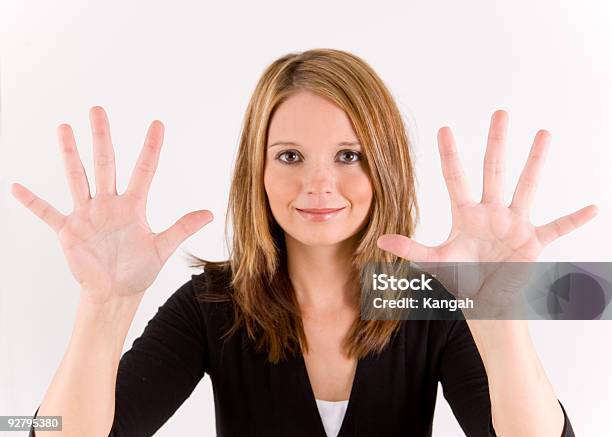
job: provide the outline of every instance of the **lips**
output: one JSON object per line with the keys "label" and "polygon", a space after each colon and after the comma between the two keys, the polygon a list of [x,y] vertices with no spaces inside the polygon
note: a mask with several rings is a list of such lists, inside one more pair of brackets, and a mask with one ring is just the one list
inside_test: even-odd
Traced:
{"label": "lips", "polygon": [[313,208],[305,209],[295,208],[300,211],[312,214],[327,214],[342,210],[345,207],[340,207],[342,208]]}
{"label": "lips", "polygon": [[296,208],[299,215],[303,218],[311,222],[327,222],[331,220],[340,214],[346,207],[340,208],[312,208],[302,209]]}

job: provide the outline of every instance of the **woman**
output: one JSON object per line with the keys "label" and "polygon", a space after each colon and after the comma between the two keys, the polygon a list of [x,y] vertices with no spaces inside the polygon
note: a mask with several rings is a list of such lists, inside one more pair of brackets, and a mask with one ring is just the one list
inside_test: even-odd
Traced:
{"label": "woman", "polygon": [[507,117],[505,111],[494,112],[486,154],[483,198],[479,204],[469,198],[450,129],[440,128],[438,139],[444,176],[450,193],[453,225],[448,241],[433,249],[411,241],[418,215],[413,167],[400,114],[385,85],[362,59],[340,50],[318,49],[280,57],[265,70],[247,108],[230,195],[228,217],[234,230],[230,258],[225,262],[210,262],[194,257],[203,272],[193,276],[162,305],[129,351],[120,356],[126,335],[141,298],[171,254],[183,241],[213,219],[210,211],[192,211],[162,233],[152,233],[146,221],[146,199],[163,140],[163,124],[153,121],[126,192],[116,194],[114,156],[106,114],[100,106],[91,109],[97,195],[92,199],[70,126],[60,124],[58,131],[75,210],[67,217],[20,185],[13,184],[13,195],[57,232],[72,273],[82,288],[72,340],[36,415],[63,415],[63,435],[151,436],[176,411],[207,372],[214,388],[216,425],[218,436],[354,436],[431,435],[438,380],[442,383],[444,394],[467,436],[573,435],[572,427],[539,362],[524,320],[360,320],[358,271],[369,261],[478,261],[535,260],[544,245],[588,221],[597,212],[593,205],[543,226],[533,227],[527,217],[533,189],[551,135],[540,130],[510,207],[503,206],[501,172]]}

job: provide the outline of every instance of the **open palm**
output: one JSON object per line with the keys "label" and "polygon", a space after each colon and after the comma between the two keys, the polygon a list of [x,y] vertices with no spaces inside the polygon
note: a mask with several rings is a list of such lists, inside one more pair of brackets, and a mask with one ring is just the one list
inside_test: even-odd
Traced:
{"label": "open palm", "polygon": [[[585,224],[597,214],[597,206],[590,205],[543,225],[534,226],[529,219],[534,194],[551,138],[549,131],[541,130],[537,133],[525,166],[521,174],[510,205],[505,206],[503,196],[504,162],[508,116],[504,110],[498,110],[492,115],[484,162],[482,198],[478,204],[470,197],[466,178],[459,159],[451,129],[445,126],[438,131],[438,142],[443,174],[450,197],[452,218],[451,230],[446,242],[434,247],[426,246],[402,235],[388,234],[379,237],[378,244],[380,248],[400,257],[418,263],[432,263],[465,262],[476,263],[529,262],[536,261],[544,247],[558,238]],[[482,282],[470,284],[473,294],[477,294],[484,287],[490,289],[491,285],[485,285],[487,274],[481,275]]]}
{"label": "open palm", "polygon": [[212,213],[206,210],[194,211],[183,216],[171,227],[160,233],[152,233],[146,219],[146,205],[149,188],[156,170],[163,137],[163,124],[157,120],[151,123],[141,152],[126,191],[119,196],[116,190],[115,159],[108,120],[103,107],[92,107],[90,113],[93,142],[96,194],[93,199],[90,194],[89,184],[76,145],[72,129],[67,123],[58,126],[58,137],[69,186],[72,193],[74,208],[71,214],[65,215],[18,183],[12,185],[12,193],[16,199],[51,227],[57,234],[70,269],[77,281],[86,292],[85,297],[95,302],[105,302],[113,298],[137,294],[145,291],[153,282],[164,264],[181,242],[212,220]]}

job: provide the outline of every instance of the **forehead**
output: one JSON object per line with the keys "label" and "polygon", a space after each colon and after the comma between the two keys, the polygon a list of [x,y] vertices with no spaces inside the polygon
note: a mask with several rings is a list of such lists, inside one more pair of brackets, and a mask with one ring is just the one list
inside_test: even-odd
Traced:
{"label": "forehead", "polygon": [[326,141],[357,140],[348,115],[343,110],[330,100],[307,91],[301,91],[288,98],[277,107],[270,122],[268,133],[268,139],[272,141],[289,141],[304,142],[321,140]]}

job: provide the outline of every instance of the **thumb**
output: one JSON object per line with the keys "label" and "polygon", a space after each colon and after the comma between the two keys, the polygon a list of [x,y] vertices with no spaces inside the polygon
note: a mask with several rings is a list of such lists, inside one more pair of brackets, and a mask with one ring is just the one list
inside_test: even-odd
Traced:
{"label": "thumb", "polygon": [[381,249],[389,252],[404,259],[417,263],[420,262],[426,262],[435,259],[434,252],[434,248],[422,245],[405,236],[397,234],[386,234],[379,237],[377,241],[377,246]]}
{"label": "thumb", "polygon": [[455,278],[452,274],[455,270],[447,267],[446,263],[440,262],[439,255],[439,247],[432,247],[423,245],[405,236],[397,234],[386,234],[379,237],[377,241],[377,246],[382,249],[409,261],[419,270],[421,270],[437,278],[447,290],[451,291],[448,286],[449,280]]}
{"label": "thumb", "polygon": [[194,211],[184,215],[169,228],[161,233],[156,234],[155,241],[159,255],[163,264],[183,241],[184,241],[214,219],[212,212],[205,210]]}

